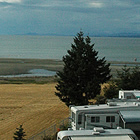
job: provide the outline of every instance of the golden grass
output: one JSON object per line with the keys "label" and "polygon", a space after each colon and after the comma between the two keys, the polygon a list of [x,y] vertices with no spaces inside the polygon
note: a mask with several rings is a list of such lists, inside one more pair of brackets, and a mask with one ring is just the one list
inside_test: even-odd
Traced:
{"label": "golden grass", "polygon": [[26,133],[26,138],[28,138],[35,134],[36,134],[52,125],[57,122],[69,116],[69,110],[67,106],[59,100],[59,98],[54,94],[55,90],[55,87],[56,83],[50,83],[48,84],[41,85],[31,84],[24,84],[20,85],[16,84],[8,84],[0,85],[0,140],[12,140],[12,138],[17,127],[21,124],[23,124],[23,127]]}

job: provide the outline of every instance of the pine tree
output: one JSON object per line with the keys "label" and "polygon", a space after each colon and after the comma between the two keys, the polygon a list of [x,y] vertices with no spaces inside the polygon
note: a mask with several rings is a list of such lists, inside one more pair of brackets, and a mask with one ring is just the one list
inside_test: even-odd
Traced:
{"label": "pine tree", "polygon": [[129,69],[131,68],[127,68],[126,64],[122,69],[122,71],[117,71],[117,78],[118,76],[117,84],[119,88],[119,89],[128,90],[132,90],[136,89],[139,90],[140,88],[140,67],[138,66],[134,66],[136,67]]}
{"label": "pine tree", "polygon": [[24,131],[23,130],[23,129],[21,124],[19,128],[15,128],[18,130],[14,133],[13,139],[14,137],[14,140],[26,140],[24,138],[26,135]]}
{"label": "pine tree", "polygon": [[59,78],[56,88],[58,92],[55,93],[62,101],[66,103],[67,107],[68,106],[72,104],[77,105],[83,105],[88,104],[90,99],[93,99],[96,95],[100,93],[100,88],[101,90],[100,84],[105,82],[111,78],[109,66],[110,66],[110,64],[106,64],[105,57],[101,59],[98,58],[98,52],[93,48],[95,44],[91,44],[91,40],[88,35],[85,39],[83,36],[83,32],[81,32],[77,34],[77,35],[74,39],[74,44],[71,45],[71,50],[67,50],[68,54],[63,57],[64,66],[63,71],[58,71],[57,75]]}

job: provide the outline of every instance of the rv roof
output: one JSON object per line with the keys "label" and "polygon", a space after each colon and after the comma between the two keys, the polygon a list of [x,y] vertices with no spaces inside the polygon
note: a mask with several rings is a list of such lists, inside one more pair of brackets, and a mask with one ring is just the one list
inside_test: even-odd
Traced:
{"label": "rv roof", "polygon": [[140,98],[140,92],[134,92],[134,94],[136,98]]}
{"label": "rv roof", "polygon": [[[57,134],[60,139],[64,138],[65,137],[70,137],[68,136],[73,137],[77,137],[81,136],[79,137],[90,136],[95,137],[98,135],[93,135],[93,132],[95,131],[91,130],[68,130],[70,131],[66,130],[68,131],[61,131],[57,133],[59,134]],[[105,131],[99,135],[97,136],[109,136],[116,135],[114,136],[118,135],[120,136],[125,135],[125,136],[127,135],[131,135],[129,134],[134,135],[133,131],[129,129],[105,129]]]}
{"label": "rv roof", "polygon": [[[124,135],[120,136],[101,136],[103,137],[99,136],[96,136],[96,138],[94,138],[96,140],[132,140],[132,138],[131,138],[127,135]],[[93,140],[93,139],[93,137],[92,136],[88,137],[84,136],[85,137],[71,137],[71,140]]]}
{"label": "rv roof", "polygon": [[122,99],[118,98],[115,98],[111,99],[107,99],[108,102],[140,102],[140,100],[136,99],[129,99],[123,98],[125,99],[120,98]]}
{"label": "rv roof", "polygon": [[134,92],[132,93],[136,92],[138,92],[136,93],[140,92],[140,90],[121,90],[119,91],[128,92]]}
{"label": "rv roof", "polygon": [[78,111],[84,111],[88,110],[86,111],[93,110],[106,109],[111,108],[115,108],[130,107],[135,107],[139,105],[140,105],[138,102],[133,103],[135,102],[118,102],[114,103],[113,101],[112,105],[102,104],[104,105],[92,105],[78,106],[72,106],[71,109],[72,110],[75,112]]}
{"label": "rv roof", "polygon": [[120,111],[120,113],[122,116],[125,122],[140,122],[140,111]]}

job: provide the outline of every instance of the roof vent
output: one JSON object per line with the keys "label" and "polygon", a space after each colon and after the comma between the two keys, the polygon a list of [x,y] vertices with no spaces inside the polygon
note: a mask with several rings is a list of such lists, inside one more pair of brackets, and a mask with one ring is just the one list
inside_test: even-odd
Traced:
{"label": "roof vent", "polygon": [[88,106],[84,106],[84,108],[88,108]]}
{"label": "roof vent", "polygon": [[73,131],[73,129],[72,128],[68,128],[68,131]]}
{"label": "roof vent", "polygon": [[118,126],[117,129],[121,129],[123,128]]}
{"label": "roof vent", "polygon": [[109,106],[117,106],[117,103],[113,102],[108,103]]}
{"label": "roof vent", "polygon": [[83,130],[85,129],[81,127],[80,129],[79,127],[79,130]]}
{"label": "roof vent", "polygon": [[92,132],[93,135],[100,135],[100,132]]}
{"label": "roof vent", "polygon": [[124,101],[124,105],[127,105],[129,103],[125,102]]}
{"label": "roof vent", "polygon": [[105,132],[104,128],[100,127],[94,127],[93,131],[94,129],[94,132],[98,132],[102,133]]}
{"label": "roof vent", "polygon": [[138,103],[134,102],[132,103],[135,105]]}

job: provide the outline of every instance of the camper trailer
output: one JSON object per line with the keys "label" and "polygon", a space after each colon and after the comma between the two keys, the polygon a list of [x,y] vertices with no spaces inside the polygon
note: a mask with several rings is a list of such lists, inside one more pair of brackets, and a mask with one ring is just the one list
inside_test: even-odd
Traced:
{"label": "camper trailer", "polygon": [[58,132],[57,136],[57,140],[95,140],[93,139],[98,140],[119,140],[117,139],[122,140],[138,140],[137,136],[136,136],[132,130],[128,129],[104,129],[101,127],[96,127],[92,130],[72,130],[62,131]]}
{"label": "camper trailer", "polygon": [[136,99],[140,98],[140,90],[120,90],[119,93],[119,99]]}
{"label": "camper trailer", "polygon": [[[120,124],[122,128],[135,128],[135,131],[140,130],[140,129],[135,127],[135,124],[135,123],[140,124],[140,115],[136,115],[137,117],[136,119],[135,114],[140,114],[140,102],[111,102],[103,105],[95,105],[77,106],[72,106],[70,107],[71,113],[71,126],[73,130],[78,130],[82,128],[86,129],[87,130],[93,129],[95,127],[102,127],[107,129],[110,128],[116,128],[120,126]],[[131,118],[127,117],[130,115],[128,115],[124,111],[130,112],[128,113],[131,114]],[[135,121],[135,122],[134,124],[134,119]],[[132,123],[131,124],[131,125],[128,124]],[[134,125],[134,126],[132,125],[133,123]],[[129,119],[129,123],[128,121]]]}

